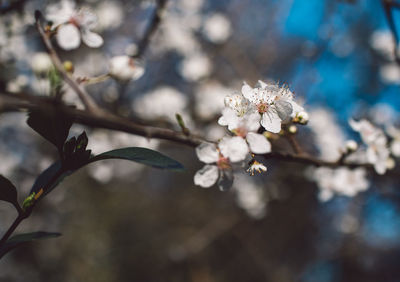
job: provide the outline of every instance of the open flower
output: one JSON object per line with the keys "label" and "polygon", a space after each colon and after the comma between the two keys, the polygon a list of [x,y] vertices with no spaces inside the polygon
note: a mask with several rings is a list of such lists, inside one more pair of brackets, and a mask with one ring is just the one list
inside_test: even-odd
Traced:
{"label": "open flower", "polygon": [[357,131],[360,135],[362,140],[367,146],[366,154],[366,158],[368,162],[374,165],[375,171],[379,174],[384,174],[386,171],[390,154],[387,143],[387,139],[385,135],[381,129],[377,128],[368,121],[364,119],[359,121],[350,120],[349,123],[353,130]]}
{"label": "open flower", "polygon": [[260,114],[255,110],[254,105],[249,102],[246,98],[241,95],[234,95],[225,97],[225,107],[222,112],[222,116],[219,118],[218,123],[223,126],[228,126],[228,129],[236,135],[246,139],[250,149],[250,151],[256,154],[261,154],[271,152],[271,145],[267,139],[261,134],[256,133],[260,127]]}
{"label": "open flower", "polygon": [[227,190],[232,186],[233,180],[233,172],[231,163],[243,161],[246,157],[248,153],[248,148],[246,142],[240,137],[224,137],[217,146],[211,143],[202,143],[195,149],[199,160],[207,164],[195,174],[194,179],[195,184],[205,188],[211,187],[213,185],[217,182],[220,190]]}
{"label": "open flower", "polygon": [[56,37],[58,45],[65,50],[70,50],[78,48],[82,40],[87,46],[94,48],[100,47],[103,43],[103,40],[101,36],[91,31],[97,24],[97,16],[87,9],[76,10],[73,2],[65,0],[58,4],[49,6],[46,15],[47,20],[51,21],[56,28]]}
{"label": "open flower", "polygon": [[114,78],[121,81],[138,80],[144,73],[144,68],[142,63],[138,60],[133,59],[132,57],[126,56],[117,56],[112,58],[111,58],[109,63],[110,67],[109,74]]}
{"label": "open flower", "polygon": [[246,83],[242,86],[242,94],[247,99],[255,106],[254,108],[258,113],[262,115],[261,124],[267,131],[274,133],[279,133],[281,129],[281,123],[286,122],[292,117],[293,117],[299,112],[305,110],[293,100],[293,93],[285,86],[280,86],[276,84],[267,84],[261,81],[258,81],[258,87],[252,88]]}

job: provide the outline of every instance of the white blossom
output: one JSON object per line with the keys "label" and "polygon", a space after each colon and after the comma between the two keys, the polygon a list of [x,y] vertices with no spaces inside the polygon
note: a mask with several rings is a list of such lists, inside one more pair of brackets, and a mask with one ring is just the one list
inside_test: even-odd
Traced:
{"label": "white blossom", "polygon": [[203,32],[207,39],[214,43],[222,43],[226,41],[228,39],[232,32],[231,24],[227,17],[222,14],[218,13],[215,13],[205,19],[205,22],[203,28]]}
{"label": "white blossom", "polygon": [[367,146],[366,154],[366,158],[369,163],[373,164],[375,169],[378,174],[385,174],[387,167],[387,161],[389,157],[390,153],[387,144],[387,139],[385,135],[382,130],[374,126],[367,120],[363,119],[358,122],[350,119],[349,123],[353,130],[357,131],[360,135],[362,140]]}
{"label": "white blossom", "polygon": [[186,123],[189,121],[185,118],[185,114],[188,101],[187,97],[182,93],[175,89],[168,86],[161,86],[147,93],[146,93],[141,97],[135,100],[132,106],[135,113],[141,118],[149,120],[166,119],[174,123],[176,122],[175,114],[179,113],[183,116]]}
{"label": "white blossom", "polygon": [[122,81],[136,80],[140,78],[144,73],[144,68],[142,63],[138,60],[133,59],[132,57],[126,56],[117,56],[110,59],[110,67],[109,72],[110,76]]}
{"label": "white blossom", "polygon": [[258,87],[252,88],[247,84],[245,83],[242,88],[242,95],[257,107],[254,108],[262,115],[261,124],[267,131],[274,133],[279,133],[281,129],[281,123],[288,121],[290,117],[294,117],[298,112],[303,111],[303,108],[293,101],[293,93],[285,86],[281,87],[276,84],[267,84],[261,81],[258,82]]}
{"label": "white blossom", "polygon": [[179,67],[179,71],[182,77],[189,81],[198,81],[205,77],[209,75],[212,69],[212,64],[209,58],[204,53],[198,52],[186,57],[181,63]]}
{"label": "white blossom", "polygon": [[37,52],[39,53],[35,53],[32,58],[31,63],[32,70],[37,74],[45,74],[50,71],[53,66],[52,62],[48,54],[44,52]]}
{"label": "white blossom", "polygon": [[400,157],[400,131],[399,129],[394,127],[395,126],[389,126],[386,130],[387,132],[393,139],[390,144],[390,150],[394,157]]}
{"label": "white blossom", "polygon": [[221,111],[224,107],[224,97],[230,94],[231,90],[222,86],[218,83],[213,81],[214,82],[208,82],[203,84],[196,89],[195,96],[195,104],[194,104],[196,116],[204,120],[210,120],[216,117]]}
{"label": "white blossom", "polygon": [[233,172],[231,163],[243,161],[246,157],[248,153],[248,148],[246,143],[241,137],[225,137],[219,142],[218,146],[211,143],[202,143],[196,148],[196,152],[198,159],[207,164],[194,175],[194,183],[199,186],[206,188],[210,187],[217,182],[220,190],[227,190],[232,186],[233,180]]}
{"label": "white blossom", "polygon": [[320,168],[312,169],[309,173],[309,177],[313,180],[317,182],[320,192],[319,197],[321,201],[326,201],[330,199],[335,194],[342,195],[350,197],[354,196],[358,193],[367,190],[369,186],[369,183],[366,177],[366,171],[362,168],[358,168],[353,170],[343,167],[335,169],[322,167]]}
{"label": "white blossom", "polygon": [[46,13],[47,20],[51,21],[57,32],[56,37],[58,43],[60,47],[66,50],[70,50],[78,48],[82,40],[87,46],[94,48],[100,47],[103,43],[102,37],[96,33],[90,31],[95,28],[97,24],[97,17],[89,10],[85,8],[77,10],[73,2],[66,0],[64,0],[59,3],[48,6]]}

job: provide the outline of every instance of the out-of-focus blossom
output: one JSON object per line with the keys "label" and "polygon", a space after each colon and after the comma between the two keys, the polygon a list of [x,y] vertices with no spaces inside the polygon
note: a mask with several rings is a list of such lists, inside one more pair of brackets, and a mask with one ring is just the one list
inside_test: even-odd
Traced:
{"label": "out-of-focus blossom", "polygon": [[35,53],[32,58],[31,63],[32,70],[37,74],[45,74],[49,72],[52,69],[53,65],[51,60],[48,54],[43,52],[38,52],[40,53]]}
{"label": "out-of-focus blossom", "polygon": [[[175,114],[180,113],[184,117],[185,117],[184,112],[185,114],[188,101],[186,96],[182,93],[175,89],[167,86],[162,86],[146,94],[134,101],[133,105],[133,109],[136,114],[141,118],[149,120],[166,119],[170,121],[175,123]],[[187,121],[185,118],[185,123]]]}
{"label": "out-of-focus blossom", "polygon": [[382,130],[372,125],[369,121],[365,120],[361,120],[358,122],[350,119],[349,123],[353,130],[357,131],[360,135],[363,142],[367,145],[366,158],[369,163],[373,164],[375,169],[378,174],[385,174],[387,167],[387,162],[390,154],[387,143],[387,139],[385,135]]}
{"label": "out-of-focus blossom", "polygon": [[122,7],[119,2],[115,1],[103,1],[97,6],[96,13],[98,17],[98,25],[100,30],[114,29],[120,26],[124,19],[124,12]]}
{"label": "out-of-focus blossom", "polygon": [[144,67],[142,63],[138,60],[136,60],[128,56],[117,56],[110,59],[110,64],[109,74],[114,78],[122,81],[135,80],[139,79],[144,73]]}
{"label": "out-of-focus blossom", "polygon": [[400,130],[397,128],[393,126],[389,126],[386,130],[387,132],[393,139],[390,144],[390,150],[394,157],[400,157]]}
{"label": "out-of-focus blossom", "polygon": [[179,67],[179,71],[183,78],[189,81],[198,81],[204,78],[209,75],[212,70],[212,64],[209,58],[204,54],[199,52],[185,58],[181,63]]}
{"label": "out-of-focus blossom", "polygon": [[195,110],[196,116],[203,120],[210,120],[214,118],[219,115],[221,111],[224,107],[224,98],[231,93],[230,89],[224,87],[216,82],[208,82],[201,85],[196,89],[195,96]]}
{"label": "out-of-focus blossom", "polygon": [[248,215],[256,219],[259,219],[265,217],[268,199],[264,191],[263,187],[257,184],[254,179],[249,179],[246,175],[242,174],[238,174],[235,178],[235,182],[233,186],[233,190],[235,193],[238,206],[245,210]]}
{"label": "out-of-focus blossom", "polygon": [[370,38],[370,43],[372,48],[376,50],[386,58],[390,60],[394,60],[394,51],[396,47],[395,42],[395,38],[394,40],[393,36],[389,30],[378,30],[374,31]]}
{"label": "out-of-focus blossom", "polygon": [[319,197],[321,201],[326,201],[332,198],[334,194],[342,195],[350,197],[354,196],[358,193],[367,190],[369,186],[369,183],[366,177],[366,172],[364,168],[359,168],[352,170],[344,167],[335,169],[328,168],[322,167],[323,168],[312,169],[308,176],[313,180],[316,181],[320,190]]}
{"label": "out-of-focus blossom", "polygon": [[400,70],[399,66],[395,63],[394,62],[392,63],[386,64],[381,67],[379,71],[382,81],[389,84],[400,84]]}
{"label": "out-of-focus blossom", "polygon": [[203,32],[206,38],[212,42],[215,43],[222,43],[226,41],[232,33],[231,24],[227,17],[222,14],[218,13],[215,13],[205,19],[205,22],[203,28]]}
{"label": "out-of-focus blossom", "polygon": [[46,11],[46,18],[53,23],[57,30],[56,38],[60,47],[66,50],[70,50],[78,48],[82,40],[87,46],[94,48],[100,47],[103,43],[102,37],[96,33],[90,31],[95,28],[97,24],[97,16],[87,9],[76,10],[73,2],[66,0],[64,0],[57,4],[49,5]]}
{"label": "out-of-focus blossom", "polygon": [[336,161],[341,155],[341,149],[345,141],[345,137],[342,130],[339,126],[332,113],[325,109],[321,108],[317,108],[309,112],[311,118],[307,126],[312,130],[315,140],[315,144],[319,151],[321,159],[329,161]]}
{"label": "out-of-focus blossom", "polygon": [[24,87],[25,87],[28,85],[29,79],[26,75],[19,75],[14,79],[9,81],[7,84],[6,88],[8,92],[17,93],[22,91]]}

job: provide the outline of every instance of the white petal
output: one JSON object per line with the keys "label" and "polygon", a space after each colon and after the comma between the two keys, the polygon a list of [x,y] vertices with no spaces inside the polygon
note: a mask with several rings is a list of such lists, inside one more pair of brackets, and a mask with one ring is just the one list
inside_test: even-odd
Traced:
{"label": "white petal", "polygon": [[251,102],[256,102],[258,97],[251,87],[246,83],[244,83],[244,85],[242,87],[242,92],[243,96]]}
{"label": "white petal", "polygon": [[225,137],[220,141],[219,145],[218,145],[220,149],[222,154],[226,157],[232,162],[239,162],[244,160],[249,152],[247,144],[243,138],[236,136],[234,137]]}
{"label": "white petal", "polygon": [[239,127],[239,121],[240,119],[236,114],[235,110],[234,110],[230,108],[224,108],[222,111],[222,116],[218,121],[219,124],[223,126],[228,126],[228,129],[231,131]]}
{"label": "white petal", "polygon": [[261,116],[256,110],[250,112],[250,111],[244,116],[243,117],[243,124],[246,129],[251,132],[255,132],[260,128],[260,124]]}
{"label": "white petal", "polygon": [[204,162],[205,163],[212,163],[217,162],[219,158],[219,154],[215,145],[211,143],[203,142],[205,143],[202,143],[198,146],[196,148],[196,153],[200,161]]}
{"label": "white petal", "polygon": [[91,30],[86,29],[82,29],[82,40],[88,47],[95,48],[100,47],[103,43],[104,42],[102,38],[99,34],[89,31]]}
{"label": "white petal", "polygon": [[293,111],[293,108],[291,103],[285,100],[284,100],[280,99],[282,100],[277,100],[275,103],[275,107],[277,112],[279,116],[282,121],[287,121],[291,115]]}
{"label": "white petal", "polygon": [[297,113],[302,112],[304,112],[304,108],[295,102],[293,101],[290,102],[292,106],[292,112],[291,117],[295,117]]}
{"label": "white petal", "polygon": [[218,178],[219,174],[217,166],[213,165],[205,165],[203,168],[198,171],[197,172],[194,177],[194,181],[195,185],[196,185],[206,188],[210,187],[215,184]]}
{"label": "white petal", "polygon": [[70,50],[78,48],[81,42],[80,33],[77,27],[71,24],[67,24],[59,27],[57,31],[56,37],[58,45],[65,50]]}
{"label": "white petal", "polygon": [[261,134],[251,132],[247,134],[246,139],[249,145],[250,151],[256,154],[262,154],[267,153],[271,151],[271,145],[269,141]]}
{"label": "white petal", "polygon": [[277,113],[274,111],[269,111],[265,113],[264,113],[262,117],[261,124],[265,129],[266,130],[273,133],[279,133],[281,129],[281,120]]}

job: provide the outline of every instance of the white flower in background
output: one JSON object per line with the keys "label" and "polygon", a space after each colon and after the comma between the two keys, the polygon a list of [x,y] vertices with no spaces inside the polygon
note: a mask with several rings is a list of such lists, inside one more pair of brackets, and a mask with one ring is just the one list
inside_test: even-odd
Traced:
{"label": "white flower in background", "polygon": [[49,72],[53,67],[52,61],[51,60],[48,54],[44,52],[37,52],[39,53],[35,53],[32,58],[31,63],[32,70],[37,74],[45,74]]}
{"label": "white flower in background", "polygon": [[394,60],[394,51],[396,47],[395,43],[395,39],[393,37],[392,33],[388,30],[377,30],[372,33],[370,40],[371,47],[380,53],[385,57],[390,60]]}
{"label": "white flower in background", "polygon": [[395,64],[393,61],[393,63],[389,63],[384,65],[380,67],[379,72],[381,78],[384,83],[391,84],[400,84],[400,69],[396,62]]}
{"label": "white flower in background", "polygon": [[224,107],[224,98],[231,93],[230,89],[226,88],[217,82],[212,81],[202,84],[196,89],[195,94],[195,102],[194,104],[196,116],[203,120],[211,120],[221,113],[221,111]]}
{"label": "white flower in background", "polygon": [[133,59],[132,57],[126,56],[117,56],[110,59],[109,66],[109,75],[118,80],[124,81],[135,80],[139,79],[144,73],[144,67],[142,63],[138,60]]}
{"label": "white flower in background", "polygon": [[227,17],[222,14],[218,13],[216,13],[206,18],[205,21],[203,28],[203,32],[206,38],[212,42],[215,43],[222,43],[226,41],[228,39],[232,32],[231,24]]}
{"label": "white flower in background", "polygon": [[205,188],[211,187],[213,185],[217,182],[220,190],[227,190],[232,186],[233,180],[233,173],[231,163],[243,161],[246,157],[248,153],[248,148],[246,143],[241,137],[224,137],[217,146],[211,143],[201,143],[196,149],[196,153],[200,161],[201,161],[207,164],[195,174],[194,179],[195,184]]}
{"label": "white flower in background", "polygon": [[53,22],[53,26],[56,27],[57,32],[56,37],[58,43],[60,47],[66,50],[70,50],[78,48],[82,40],[87,46],[94,48],[100,47],[103,43],[102,37],[96,33],[90,31],[95,28],[97,24],[97,16],[87,9],[76,10],[73,2],[66,0],[62,1],[62,2],[48,6],[46,13],[46,19]]}
{"label": "white flower in background", "polygon": [[375,169],[378,174],[384,174],[387,169],[388,161],[390,154],[387,144],[387,139],[384,133],[381,129],[377,128],[368,121],[364,119],[358,122],[350,119],[349,123],[353,130],[357,131],[360,135],[363,142],[367,145],[366,158],[369,163],[373,164]]}
{"label": "white flower in background", "polygon": [[315,144],[319,151],[319,155],[321,159],[328,161],[336,161],[341,155],[341,149],[346,140],[341,127],[338,126],[338,123],[334,117],[333,113],[327,110],[322,108],[311,110],[309,114],[311,118],[308,124],[308,126],[314,134]]}
{"label": "white flower in background", "polygon": [[102,30],[110,29],[114,29],[120,26],[124,19],[124,11],[120,3],[116,1],[104,1],[99,4],[99,5],[96,10],[96,14],[98,15],[98,21],[99,29]]}
{"label": "white flower in background", "polygon": [[320,167],[322,168],[311,169],[307,176],[316,182],[320,190],[319,197],[321,201],[327,201],[331,199],[335,194],[351,197],[355,196],[358,193],[367,190],[369,186],[369,183],[366,177],[366,171],[362,168],[358,168],[353,170],[343,167],[335,169]]}
{"label": "white flower in background", "polygon": [[175,114],[177,113],[181,114],[184,119],[185,123],[189,126],[189,120],[186,114],[186,108],[188,103],[188,99],[184,94],[173,88],[166,86],[161,86],[152,91],[145,94],[141,97],[137,99],[133,102],[133,109],[136,114],[140,117],[147,120],[167,119],[171,122],[176,123],[176,119]]}
{"label": "white flower in background", "polygon": [[212,70],[212,64],[208,56],[200,52],[197,52],[193,54],[186,57],[181,63],[179,67],[179,71],[182,77],[189,81],[198,81],[204,78],[209,75]]}
{"label": "white flower in background", "polygon": [[239,174],[235,177],[235,181],[233,185],[233,190],[236,196],[236,201],[239,207],[246,211],[247,214],[253,218],[260,219],[264,217],[266,213],[268,198],[264,191],[264,188],[255,181],[254,178],[249,179],[245,174]]}
{"label": "white flower in background", "polygon": [[379,103],[377,104],[376,104],[368,110],[368,114],[371,118],[374,124],[384,127],[388,124],[390,124],[394,123],[397,118],[397,114],[393,108],[389,104],[383,103]]}
{"label": "white flower in background", "polygon": [[390,144],[390,150],[394,157],[400,157],[400,130],[397,128],[393,126],[389,126],[386,130],[386,131],[390,137],[394,138],[393,139]]}
{"label": "white flower in background", "polygon": [[256,106],[255,110],[262,115],[261,124],[266,130],[275,133],[279,133],[281,129],[281,123],[286,122],[292,117],[293,117],[299,112],[305,110],[294,101],[293,100],[293,93],[285,86],[281,87],[276,84],[267,84],[261,81],[258,82],[258,87],[252,88],[247,84],[245,83],[242,88],[242,92],[243,96]]}

